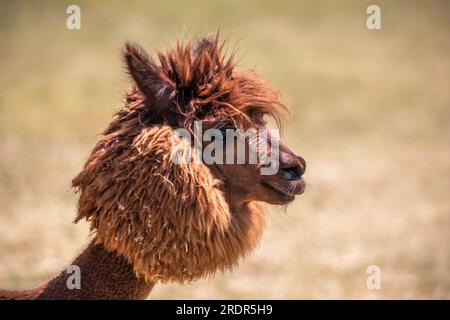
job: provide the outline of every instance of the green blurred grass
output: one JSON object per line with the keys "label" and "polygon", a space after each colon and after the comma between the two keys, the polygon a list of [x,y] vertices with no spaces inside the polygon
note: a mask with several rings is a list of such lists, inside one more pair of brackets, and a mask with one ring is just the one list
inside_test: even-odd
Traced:
{"label": "green blurred grass", "polygon": [[[368,1],[229,1],[220,3],[209,1],[166,2],[162,1],[97,2],[77,1],[82,10],[82,30],[73,32],[65,28],[65,9],[72,1],[2,1],[0,5],[0,210],[0,287],[23,288],[39,284],[70,262],[87,242],[87,224],[72,225],[77,200],[70,187],[70,181],[78,172],[101,131],[110,120],[113,111],[121,106],[122,93],[130,86],[119,57],[121,44],[127,39],[139,42],[150,51],[165,48],[187,32],[193,37],[221,28],[240,49],[240,68],[253,68],[280,89],[293,114],[286,131],[287,142],[308,160],[307,192],[284,212],[273,207],[260,249],[235,271],[187,286],[157,286],[152,298],[450,298],[450,203],[449,198],[450,85],[448,4],[444,1],[377,2],[382,10],[382,31],[369,31],[365,26]],[[372,264],[380,265],[383,273],[382,291],[371,291],[366,288],[366,267]]]}

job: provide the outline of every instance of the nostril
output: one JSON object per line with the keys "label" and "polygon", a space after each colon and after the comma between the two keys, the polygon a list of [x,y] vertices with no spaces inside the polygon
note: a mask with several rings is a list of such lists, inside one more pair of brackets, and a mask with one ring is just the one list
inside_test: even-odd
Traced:
{"label": "nostril", "polygon": [[284,179],[291,181],[300,179],[300,176],[299,167],[287,167],[289,168],[283,168],[282,170],[281,168]]}

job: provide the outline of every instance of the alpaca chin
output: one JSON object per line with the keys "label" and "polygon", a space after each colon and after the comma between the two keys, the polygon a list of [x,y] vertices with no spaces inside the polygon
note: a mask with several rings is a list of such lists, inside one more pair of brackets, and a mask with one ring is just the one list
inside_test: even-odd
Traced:
{"label": "alpaca chin", "polygon": [[[232,267],[257,245],[264,225],[264,214],[262,204],[254,202],[235,210],[233,204],[228,202],[219,187],[220,182],[211,173],[208,167],[202,163],[176,164],[171,159],[172,149],[188,142],[174,136],[172,126],[155,125],[143,129],[135,135],[105,135],[96,146],[81,173],[74,179],[73,184],[80,193],[77,221],[84,218],[91,222],[91,227],[96,233],[96,242],[104,245],[108,250],[115,251],[124,256],[133,265],[135,272],[149,281],[174,282],[185,283]],[[185,150],[189,150],[190,146],[184,144]],[[196,152],[191,152],[195,162]]]}

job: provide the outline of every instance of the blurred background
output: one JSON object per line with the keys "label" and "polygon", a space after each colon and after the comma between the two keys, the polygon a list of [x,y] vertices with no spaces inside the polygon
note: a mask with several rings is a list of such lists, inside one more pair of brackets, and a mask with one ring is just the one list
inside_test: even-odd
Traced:
{"label": "blurred background", "polygon": [[[288,144],[308,162],[306,193],[285,209],[270,208],[268,224],[259,248],[235,270],[187,285],[158,285],[149,298],[325,299],[450,298],[450,122],[449,3],[445,1],[234,1],[46,1],[1,1],[0,9],[0,287],[14,289],[30,288],[44,282],[64,268],[89,242],[88,223],[73,225],[77,198],[70,186],[71,180],[81,169],[99,134],[109,122],[114,111],[121,107],[123,95],[130,85],[120,58],[120,48],[125,40],[139,41],[149,52],[166,48],[187,31],[193,38],[220,28],[239,47],[240,69],[252,68],[281,91],[293,114],[284,133]],[[68,30],[66,9],[72,3],[81,7],[81,30]],[[368,4],[378,4],[381,9],[381,30],[367,30]],[[366,285],[369,265],[378,265],[382,274],[381,290],[369,290]]]}

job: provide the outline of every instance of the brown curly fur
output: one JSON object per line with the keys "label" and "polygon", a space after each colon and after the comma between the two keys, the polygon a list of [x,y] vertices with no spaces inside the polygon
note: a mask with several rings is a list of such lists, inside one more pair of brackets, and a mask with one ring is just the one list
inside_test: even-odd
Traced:
{"label": "brown curly fur", "polygon": [[124,128],[124,121],[131,121],[128,125],[138,131],[143,128],[139,124],[158,123],[164,122],[174,127],[182,127],[190,130],[194,121],[199,120],[206,124],[214,124],[228,122],[234,123],[240,128],[247,124],[256,122],[266,115],[274,118],[280,127],[287,109],[279,99],[279,94],[251,70],[239,71],[235,70],[234,53],[228,57],[222,52],[226,41],[220,43],[218,33],[214,36],[209,36],[198,40],[194,46],[190,41],[183,45],[179,43],[172,49],[165,53],[158,53],[158,62],[153,61],[139,45],[126,43],[123,55],[129,71],[136,84],[127,98],[127,104],[110,126],[105,133],[110,135],[114,132],[121,134],[120,127]]}
{"label": "brown curly fur", "polygon": [[168,126],[155,125],[144,129],[133,139],[131,146],[124,149],[120,142],[105,143],[102,148],[94,151],[80,175],[72,183],[80,189],[79,210],[77,220],[88,217],[96,234],[96,241],[111,250],[115,250],[127,258],[138,274],[144,275],[148,281],[169,281],[182,282],[189,281],[212,274],[218,269],[222,270],[233,265],[256,245],[263,227],[263,213],[258,205],[253,203],[241,208],[241,212],[232,212],[222,192],[218,187],[220,183],[212,175],[208,167],[202,164],[194,164],[175,165],[171,158],[171,152],[178,143],[186,143],[172,137],[172,128]]}

